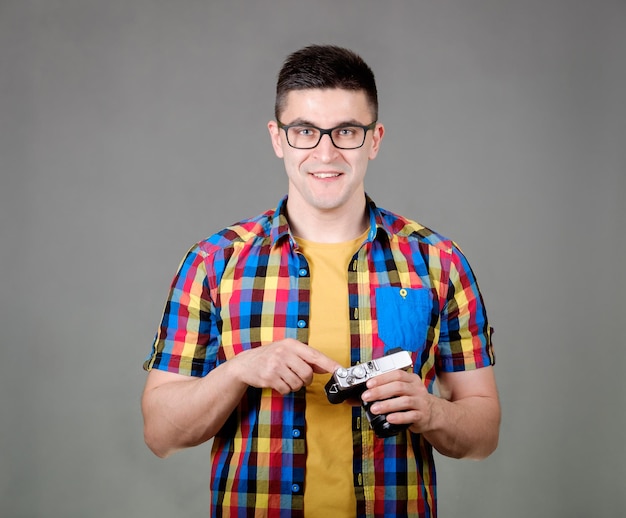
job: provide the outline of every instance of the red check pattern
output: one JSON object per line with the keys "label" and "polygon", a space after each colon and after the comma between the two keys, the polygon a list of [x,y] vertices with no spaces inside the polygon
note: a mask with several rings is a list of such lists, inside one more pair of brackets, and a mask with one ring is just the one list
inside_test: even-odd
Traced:
{"label": "red check pattern", "polygon": [[[205,376],[216,366],[243,351],[289,337],[307,343],[310,288],[308,265],[289,230],[285,209],[286,197],[276,209],[232,226],[195,245],[184,258],[173,281],[159,329],[144,369],[156,368],[194,376]],[[495,363],[484,303],[470,265],[455,243],[416,223],[379,208],[368,198],[371,225],[368,237],[350,263],[348,275],[352,362],[357,363],[381,356],[391,348],[401,347],[412,352],[415,368],[430,391],[438,372],[476,369]],[[212,516],[304,516],[303,500],[306,451],[305,390],[284,396],[272,391],[250,388],[214,441],[212,453]],[[354,483],[357,502],[356,517],[400,516],[436,517],[436,479],[432,448],[421,436],[409,433],[381,440],[372,433],[360,408],[353,409]]]}

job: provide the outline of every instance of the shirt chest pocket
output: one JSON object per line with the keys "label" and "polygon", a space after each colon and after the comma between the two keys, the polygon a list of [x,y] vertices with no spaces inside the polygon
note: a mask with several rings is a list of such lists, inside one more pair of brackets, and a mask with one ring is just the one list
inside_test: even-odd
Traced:
{"label": "shirt chest pocket", "polygon": [[394,287],[383,287],[375,289],[378,335],[385,347],[385,353],[394,348],[398,347],[411,352],[415,352],[423,348],[426,338],[432,310],[432,294],[427,288],[417,289]]}

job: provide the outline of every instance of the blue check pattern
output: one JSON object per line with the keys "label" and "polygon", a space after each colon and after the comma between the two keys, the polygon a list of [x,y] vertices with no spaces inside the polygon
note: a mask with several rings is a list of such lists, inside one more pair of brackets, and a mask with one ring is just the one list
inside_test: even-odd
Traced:
{"label": "blue check pattern", "polygon": [[[182,261],[173,280],[159,329],[144,369],[158,369],[194,376],[205,376],[218,365],[246,350],[289,337],[307,343],[310,290],[309,268],[287,225],[285,197],[277,208],[231,226],[192,247]],[[367,198],[371,231],[349,265],[348,280],[351,357],[353,364],[379,357],[398,345],[412,353],[415,369],[431,392],[437,373],[475,369],[495,364],[495,359],[483,300],[471,268],[457,244],[415,222],[380,208]],[[212,444],[211,516],[251,516],[302,517],[306,457],[305,390],[284,396],[270,390],[250,387]],[[392,438],[380,439],[373,434],[360,407],[353,408],[353,472],[358,517],[406,516],[428,518],[436,517],[436,476],[431,445],[422,436],[406,432]]]}

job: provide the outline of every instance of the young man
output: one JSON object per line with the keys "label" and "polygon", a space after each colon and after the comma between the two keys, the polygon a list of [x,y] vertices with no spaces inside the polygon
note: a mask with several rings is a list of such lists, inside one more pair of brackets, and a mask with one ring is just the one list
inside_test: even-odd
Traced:
{"label": "young man", "polygon": [[[275,119],[268,126],[274,151],[284,162],[288,179],[288,194],[275,209],[230,227],[195,245],[183,260],[173,283],[151,354],[144,366],[149,373],[142,401],[146,444],[160,457],[214,438],[212,454],[212,516],[436,516],[436,491],[432,447],[449,456],[483,458],[496,449],[501,415],[492,366],[494,362],[490,333],[482,298],[468,262],[453,242],[416,223],[379,208],[365,195],[364,180],[368,162],[377,156],[385,131],[378,119],[376,83],[369,67],[352,51],[332,46],[309,46],[289,56],[278,77]],[[360,404],[329,404],[323,387],[335,369],[375,359],[397,347],[411,353],[413,371],[396,370],[370,379],[362,396],[373,414],[386,414],[388,423],[409,427],[394,437],[378,438],[370,428]],[[432,394],[437,380],[440,396]]]}

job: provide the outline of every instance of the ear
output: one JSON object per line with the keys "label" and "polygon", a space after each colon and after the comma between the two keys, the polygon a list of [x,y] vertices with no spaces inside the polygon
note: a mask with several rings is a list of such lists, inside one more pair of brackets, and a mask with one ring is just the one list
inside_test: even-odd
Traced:
{"label": "ear", "polygon": [[276,121],[273,120],[269,121],[267,126],[269,131],[272,144],[275,153],[278,158],[284,158],[283,147],[283,142],[281,136],[280,129]]}
{"label": "ear", "polygon": [[377,124],[372,131],[372,140],[370,150],[368,156],[369,159],[372,160],[376,157],[379,151],[380,145],[384,135],[385,131],[383,124]]}

